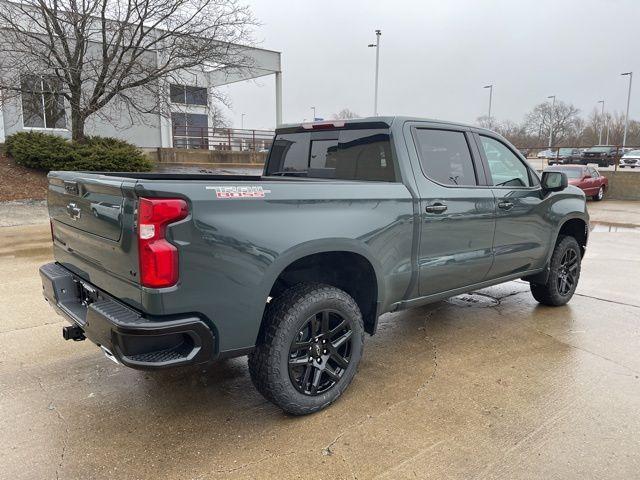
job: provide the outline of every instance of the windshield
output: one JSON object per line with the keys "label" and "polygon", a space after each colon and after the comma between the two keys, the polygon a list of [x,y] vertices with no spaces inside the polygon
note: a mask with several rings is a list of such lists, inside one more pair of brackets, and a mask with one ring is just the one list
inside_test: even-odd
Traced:
{"label": "windshield", "polygon": [[613,147],[600,146],[596,146],[594,147],[589,148],[585,151],[591,152],[602,153],[606,153],[612,150]]}
{"label": "windshield", "polygon": [[573,149],[571,148],[561,148],[560,147],[559,152],[561,155],[566,154],[571,154],[573,153]]}
{"label": "windshield", "polygon": [[623,156],[627,157],[640,157],[640,150],[633,150],[629,152],[628,152]]}
{"label": "windshield", "polygon": [[550,169],[550,171],[559,171],[566,174],[567,178],[570,179],[578,179],[582,177],[583,172],[582,168],[553,168],[555,169]]}

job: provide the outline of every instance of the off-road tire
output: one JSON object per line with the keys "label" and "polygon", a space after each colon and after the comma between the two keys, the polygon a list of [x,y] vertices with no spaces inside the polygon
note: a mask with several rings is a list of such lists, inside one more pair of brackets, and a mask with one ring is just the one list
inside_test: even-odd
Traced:
{"label": "off-road tire", "polygon": [[[573,296],[579,280],[581,265],[581,249],[575,238],[570,236],[560,236],[557,241],[550,261],[550,270],[548,279],[546,284],[529,283],[532,295],[539,303],[549,306],[560,306],[566,304]],[[577,267],[574,276],[574,282],[568,292],[564,294],[560,293],[558,281],[562,267],[561,263],[566,253],[571,249],[577,254]]]}
{"label": "off-road tire", "polygon": [[[315,283],[301,283],[290,288],[269,303],[263,320],[263,324],[255,350],[249,354],[248,363],[250,375],[254,385],[263,396],[286,412],[293,415],[303,415],[313,413],[326,407],[338,399],[351,382],[356,372],[362,353],[364,338],[364,329],[362,315],[358,306],[352,297],[343,291],[330,285]],[[296,389],[290,377],[288,361],[291,342],[309,317],[325,309],[331,309],[339,312],[348,323],[352,331],[350,360],[339,381],[328,390],[314,396],[302,393]]]}

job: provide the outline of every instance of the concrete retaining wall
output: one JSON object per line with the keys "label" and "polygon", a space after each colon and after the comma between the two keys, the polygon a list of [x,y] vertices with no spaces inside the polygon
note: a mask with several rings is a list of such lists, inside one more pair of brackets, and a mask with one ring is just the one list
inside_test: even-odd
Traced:
{"label": "concrete retaining wall", "polygon": [[640,200],[640,173],[632,172],[625,172],[605,171],[601,170],[600,173],[608,178],[609,182],[609,189],[606,195],[606,198],[621,200]]}
{"label": "concrete retaining wall", "polygon": [[160,164],[170,163],[171,164],[215,164],[250,165],[258,167],[262,166],[266,160],[267,152],[239,151],[211,150],[196,150],[165,148],[160,148],[155,152],[155,156],[149,155],[154,161]]}

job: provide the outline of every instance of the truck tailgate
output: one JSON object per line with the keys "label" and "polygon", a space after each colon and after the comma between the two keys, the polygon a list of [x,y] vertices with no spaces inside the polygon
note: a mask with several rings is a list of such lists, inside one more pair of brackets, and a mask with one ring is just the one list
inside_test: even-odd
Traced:
{"label": "truck tailgate", "polygon": [[134,226],[134,211],[133,180],[79,172],[52,172],[49,174],[48,205],[54,239],[54,256],[56,261],[86,280],[99,286],[112,295],[127,299],[135,305],[139,303],[140,295],[140,288],[136,273],[138,260]]}

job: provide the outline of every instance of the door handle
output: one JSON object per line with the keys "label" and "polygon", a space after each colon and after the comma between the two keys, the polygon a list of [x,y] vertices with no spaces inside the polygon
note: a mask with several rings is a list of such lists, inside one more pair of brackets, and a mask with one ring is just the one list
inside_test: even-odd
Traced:
{"label": "door handle", "polygon": [[503,200],[498,202],[498,208],[502,209],[507,210],[511,209],[514,205],[512,202]]}
{"label": "door handle", "polygon": [[448,209],[447,205],[440,203],[434,203],[434,204],[426,206],[425,211],[428,213],[435,213],[437,214],[442,213]]}

